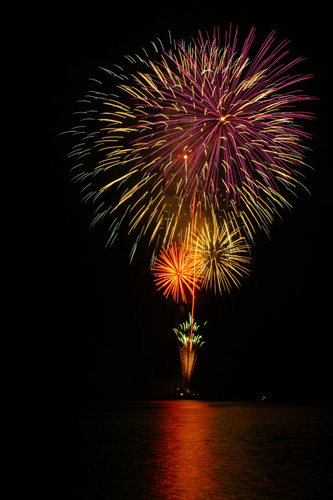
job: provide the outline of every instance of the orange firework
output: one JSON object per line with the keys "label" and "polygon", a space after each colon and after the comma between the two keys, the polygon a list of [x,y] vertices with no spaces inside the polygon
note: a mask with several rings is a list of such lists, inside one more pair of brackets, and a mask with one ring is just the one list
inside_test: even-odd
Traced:
{"label": "orange firework", "polygon": [[163,294],[167,297],[171,294],[174,300],[178,303],[180,298],[186,303],[186,298],[185,291],[189,290],[192,296],[195,288],[200,289],[198,283],[199,277],[196,273],[195,256],[191,256],[184,250],[182,246],[178,247],[174,242],[170,247],[166,249],[162,248],[159,256],[156,260],[153,268],[154,280],[158,290],[164,289]]}

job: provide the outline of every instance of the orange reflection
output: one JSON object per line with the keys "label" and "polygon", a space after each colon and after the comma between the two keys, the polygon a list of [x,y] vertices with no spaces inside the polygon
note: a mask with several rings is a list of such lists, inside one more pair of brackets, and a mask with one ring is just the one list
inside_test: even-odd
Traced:
{"label": "orange reflection", "polygon": [[[204,498],[213,498],[212,493],[218,491],[222,492],[226,490],[225,479],[219,472],[225,459],[216,448],[217,444],[216,435],[212,435],[214,413],[208,403],[200,401],[169,401],[161,403],[164,407],[161,413],[162,417],[158,422],[158,436],[153,451],[155,464],[151,486],[154,497],[159,500],[169,499],[186,500],[194,500]],[[220,453],[220,457],[217,465],[217,458]]]}
{"label": "orange reflection", "polygon": [[225,403],[193,400],[158,401],[159,409],[152,431],[154,435],[153,446],[149,451],[149,458],[146,463],[146,484],[147,497],[156,500],[224,500],[242,499],[246,500],[263,499],[267,485],[267,462],[261,448],[262,444],[261,435],[258,431],[258,417],[263,418],[254,408],[253,412],[250,407]]}

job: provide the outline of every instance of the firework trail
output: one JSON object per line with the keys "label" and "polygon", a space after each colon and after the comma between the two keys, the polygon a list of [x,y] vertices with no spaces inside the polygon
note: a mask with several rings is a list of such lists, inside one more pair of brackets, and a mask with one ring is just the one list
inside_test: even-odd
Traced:
{"label": "firework trail", "polygon": [[160,41],[153,45],[155,50],[154,59],[144,55],[126,56],[132,65],[130,71],[107,70],[107,75],[117,82],[109,93],[101,80],[98,91],[89,92],[84,100],[86,105],[79,124],[70,131],[78,140],[70,154],[76,160],[74,179],[83,183],[82,194],[85,201],[92,200],[96,207],[93,224],[110,217],[108,244],[112,244],[122,225],[126,225],[133,238],[131,260],[142,237],[157,247],[167,247],[177,238],[188,240],[194,220],[214,210],[243,231],[248,240],[252,241],[256,230],[263,229],[269,234],[269,226],[283,209],[292,207],[288,198],[300,183],[304,173],[306,147],[302,142],[311,136],[299,127],[299,122],[313,118],[311,113],[297,110],[296,104],[312,99],[296,87],[312,75],[288,74],[302,59],[288,60],[287,40],[275,45],[272,31],[258,51],[250,55],[256,30],[252,29],[242,45],[238,45],[237,32],[230,29],[221,41],[218,29],[211,36],[200,33],[188,44],[177,42],[167,52]]}

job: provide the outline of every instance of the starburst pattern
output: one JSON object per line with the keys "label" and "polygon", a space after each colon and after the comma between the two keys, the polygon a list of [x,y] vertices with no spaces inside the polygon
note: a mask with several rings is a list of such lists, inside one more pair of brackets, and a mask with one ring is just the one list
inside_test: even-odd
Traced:
{"label": "starburst pattern", "polygon": [[215,212],[212,210],[210,219],[206,219],[202,225],[202,227],[197,229],[196,244],[192,250],[192,254],[196,255],[196,259],[197,273],[202,277],[202,289],[213,289],[215,293],[219,292],[221,294],[225,291],[230,293],[232,286],[240,287],[240,278],[249,273],[249,265],[251,261],[248,245],[240,234],[238,227],[233,229],[225,220],[221,223],[218,222]]}
{"label": "starburst pattern", "polygon": [[201,289],[198,283],[199,277],[196,272],[195,261],[195,255],[192,256],[184,250],[182,246],[178,247],[176,243],[174,243],[167,249],[162,248],[159,256],[156,260],[153,270],[154,280],[158,290],[164,289],[163,294],[167,297],[171,294],[174,300],[178,302],[181,300],[186,303],[186,292],[193,293],[193,288]]}
{"label": "starburst pattern", "polygon": [[174,192],[192,200],[200,190],[202,198],[206,197],[215,204],[219,186],[223,186],[226,197],[239,201],[240,193],[247,198],[250,193],[257,198],[276,192],[281,184],[293,187],[296,175],[293,169],[303,164],[304,150],[300,138],[310,136],[295,124],[296,119],[310,118],[310,114],[291,109],[295,103],[311,98],[293,89],[293,85],[310,76],[289,76],[288,72],[300,59],[280,64],[286,54],[286,41],[270,51],[275,35],[270,34],[252,61],[248,56],[254,37],[254,29],[252,29],[237,55],[237,31],[233,38],[230,30],[225,36],[224,44],[220,44],[219,33],[215,31],[212,37],[201,34],[186,47],[183,43],[178,43],[178,53],[164,54],[160,62],[150,62],[151,72],[137,75],[135,87],[121,86],[134,98],[136,115],[140,112],[140,122],[134,126],[140,133],[140,139],[133,142],[133,147],[138,154],[145,170],[155,177],[155,183],[164,178],[166,182],[166,188],[171,187]]}

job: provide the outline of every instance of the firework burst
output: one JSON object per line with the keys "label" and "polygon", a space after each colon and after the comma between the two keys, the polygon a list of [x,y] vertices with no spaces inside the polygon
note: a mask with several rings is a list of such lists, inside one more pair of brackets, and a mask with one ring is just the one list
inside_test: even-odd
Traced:
{"label": "firework burst", "polygon": [[202,288],[207,289],[213,289],[215,293],[219,292],[221,294],[225,291],[230,292],[232,286],[240,287],[240,278],[249,273],[248,266],[251,261],[248,251],[249,249],[245,241],[243,236],[240,235],[238,227],[232,229],[228,223],[224,220],[221,224],[218,223],[216,215],[213,210],[210,219],[205,219],[201,229],[197,228],[196,246],[192,248],[192,252],[196,257],[197,274],[202,278]]}
{"label": "firework burst", "polygon": [[171,294],[174,300],[178,303],[180,299],[186,303],[186,291],[188,291],[192,296],[194,288],[201,289],[198,283],[199,279],[196,272],[195,259],[195,254],[191,255],[184,250],[182,246],[178,247],[176,243],[174,243],[167,249],[162,248],[159,256],[156,260],[153,268],[154,280],[158,290],[164,289],[163,294],[167,297]]}
{"label": "firework burst", "polygon": [[[82,194],[85,201],[92,200],[96,208],[93,224],[104,218],[111,218],[108,241],[111,245],[124,223],[134,236],[131,258],[143,237],[147,236],[149,244],[155,243],[155,252],[160,246],[168,247],[177,238],[189,238],[195,217],[212,209],[237,223],[251,241],[257,229],[263,228],[268,234],[270,225],[281,210],[291,206],[288,196],[301,183],[305,162],[305,147],[303,141],[311,136],[300,128],[299,122],[312,118],[311,113],[297,110],[296,104],[312,99],[296,87],[312,75],[288,74],[302,59],[287,60],[287,41],[274,45],[274,32],[269,35],[257,53],[250,55],[256,30],[252,29],[242,45],[238,44],[237,29],[233,35],[231,27],[222,41],[218,29],[211,36],[200,34],[188,44],[179,42],[169,51],[155,45],[155,59],[144,56],[126,57],[133,65],[130,71],[106,71],[116,83],[109,93],[102,80],[97,91],[88,93],[84,100],[87,106],[83,113],[81,123],[70,132],[79,139],[70,154],[76,159],[74,179],[83,182]],[[196,199],[195,213],[192,208]]]}
{"label": "firework burst", "polygon": [[237,31],[232,39],[231,29],[225,36],[224,44],[220,44],[219,33],[204,37],[200,32],[198,38],[187,47],[179,42],[177,53],[163,55],[161,62],[151,63],[151,73],[139,74],[136,78],[136,88],[121,87],[132,95],[136,104],[136,115],[140,109],[141,123],[135,126],[140,132],[140,139],[134,141],[133,146],[144,162],[144,169],[151,174],[156,174],[156,182],[166,177],[166,187],[171,187],[174,192],[192,200],[201,190],[201,199],[207,198],[216,205],[218,189],[222,184],[227,199],[232,198],[238,202],[241,193],[246,199],[251,192],[256,198],[262,197],[261,189],[269,195],[270,191],[275,192],[281,183],[291,186],[295,177],[294,168],[303,164],[304,150],[300,138],[309,136],[295,125],[295,120],[309,118],[309,114],[291,109],[294,103],[310,98],[292,89],[293,85],[310,76],[288,76],[288,72],[300,59],[280,65],[286,53],[285,48],[287,42],[283,42],[270,52],[274,39],[273,32],[266,40],[252,61],[248,56],[254,37],[253,28],[237,55]]}

